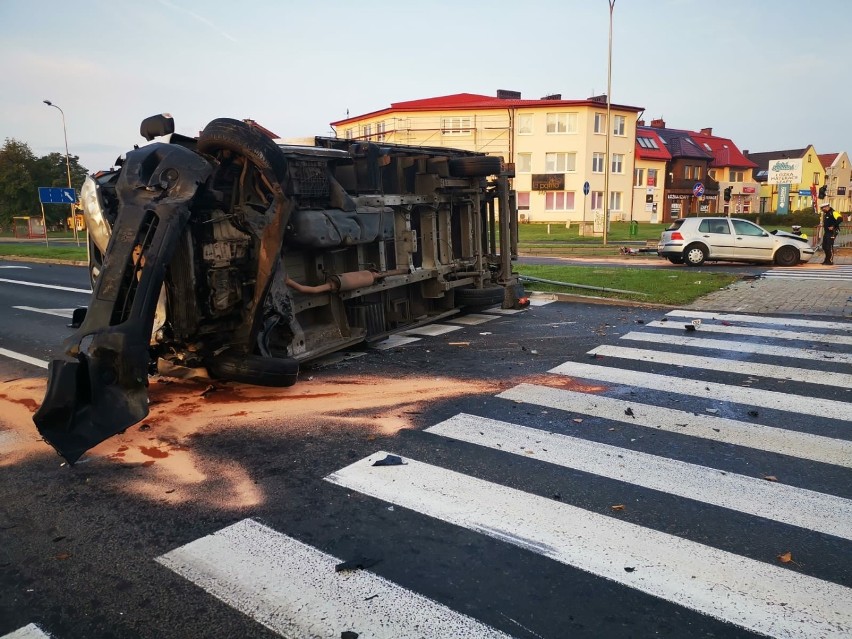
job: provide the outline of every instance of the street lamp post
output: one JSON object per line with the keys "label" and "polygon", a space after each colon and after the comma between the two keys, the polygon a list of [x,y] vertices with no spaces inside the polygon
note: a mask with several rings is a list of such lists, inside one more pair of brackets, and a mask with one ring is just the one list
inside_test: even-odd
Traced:
{"label": "street lamp post", "polygon": [[[48,100],[43,100],[43,103],[50,107],[57,108],[61,114],[62,118],[65,147],[65,153],[68,189],[72,188],[69,153],[68,148],[66,123],[63,110],[57,105]],[[76,213],[74,203],[71,206],[71,213],[72,225],[76,244],[79,246],[79,241],[77,227]],[[45,227],[45,233],[47,233],[47,229]]]}
{"label": "street lamp post", "polygon": [[603,246],[607,245],[609,218],[610,197],[609,186],[609,177],[611,161],[610,154],[610,138],[612,126],[611,121],[611,76],[612,54],[612,34],[613,12],[615,0],[608,0],[609,8],[609,37],[608,46],[607,87],[606,139],[605,148],[605,189],[603,237]]}

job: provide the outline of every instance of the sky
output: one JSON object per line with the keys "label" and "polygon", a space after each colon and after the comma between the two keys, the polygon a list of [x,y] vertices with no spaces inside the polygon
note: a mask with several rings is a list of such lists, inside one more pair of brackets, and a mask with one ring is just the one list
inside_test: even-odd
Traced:
{"label": "sky", "polygon": [[[216,117],[251,118],[283,137],[332,135],[330,122],[389,107],[391,103],[461,93],[495,95],[498,88],[520,91],[525,99],[560,93],[564,99],[584,99],[607,91],[610,0],[424,0],[420,1],[346,0],[0,0],[0,142],[8,138],[26,142],[37,156],[65,151],[61,113],[41,102],[48,99],[63,110],[69,149],[90,172],[111,167],[118,156],[144,142],[138,133],[140,120],[157,113],[172,113],[178,132],[193,136]],[[852,152],[852,128],[849,117],[852,85],[846,76],[852,5],[848,0],[616,0],[612,12],[611,102],[644,108],[644,119],[664,118],[668,127],[695,130],[711,126],[714,134],[732,139],[739,148],[759,152],[815,146],[817,153]]]}

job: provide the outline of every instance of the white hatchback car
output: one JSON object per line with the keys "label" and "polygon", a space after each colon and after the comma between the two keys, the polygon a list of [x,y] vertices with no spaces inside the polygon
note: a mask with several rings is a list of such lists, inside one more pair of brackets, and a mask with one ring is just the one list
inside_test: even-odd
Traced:
{"label": "white hatchback car", "polygon": [[699,266],[706,261],[728,261],[774,263],[780,266],[794,266],[802,262],[806,262],[814,255],[814,249],[806,238],[780,230],[770,232],[747,220],[727,217],[697,217],[676,219],[662,234],[657,249],[657,254],[676,264],[684,263],[690,266]]}

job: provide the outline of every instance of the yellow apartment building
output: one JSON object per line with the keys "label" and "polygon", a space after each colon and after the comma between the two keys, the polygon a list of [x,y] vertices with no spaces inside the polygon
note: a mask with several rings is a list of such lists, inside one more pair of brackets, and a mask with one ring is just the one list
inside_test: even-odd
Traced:
{"label": "yellow apartment building", "polygon": [[812,207],[812,187],[817,188],[825,183],[826,172],[813,146],[809,144],[808,148],[757,153],[746,153],[746,157],[757,165],[756,179],[760,185],[759,202],[759,212],[775,212],[783,214]]}
{"label": "yellow apartment building", "polygon": [[[592,221],[603,214],[606,185],[608,179],[610,220],[629,220],[633,199],[634,152],[638,114],[644,110],[639,107],[610,104],[611,127],[607,127],[607,107],[605,95],[582,100],[563,100],[559,94],[537,99],[523,99],[518,91],[498,91],[496,97],[466,93],[395,103],[388,108],[330,123],[337,137],[411,145],[451,147],[498,156],[515,165],[515,188],[521,222],[569,222]],[[609,129],[609,162],[606,156]],[[587,182],[589,193],[583,193]]]}

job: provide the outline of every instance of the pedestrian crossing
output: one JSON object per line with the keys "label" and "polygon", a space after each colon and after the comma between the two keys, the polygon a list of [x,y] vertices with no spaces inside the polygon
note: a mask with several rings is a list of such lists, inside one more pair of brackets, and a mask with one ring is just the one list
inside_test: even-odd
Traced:
{"label": "pedestrian crossing", "polygon": [[[852,637],[852,438],[848,429],[852,412],[852,323],[681,310],[589,350],[584,361],[562,361],[531,383],[522,381],[498,393],[480,411],[457,413],[350,463],[324,476],[326,485],[388,510],[401,509],[420,517],[416,535],[385,521],[385,540],[434,537],[451,547],[460,532],[551,563],[570,578],[611,585],[640,598],[636,606],[665,605],[723,624],[731,637],[747,632],[774,637]],[[486,607],[465,606],[460,592],[436,600],[380,575],[381,569],[337,572],[341,559],[251,518],[157,557],[157,562],[284,637],[340,636],[345,630],[363,637],[551,637],[554,627],[536,627],[537,614],[521,624]],[[591,601],[566,599],[551,616],[558,619],[580,616]],[[613,626],[599,636],[655,636],[660,628],[626,629]],[[655,515],[620,516],[632,504],[668,503]],[[561,485],[559,496],[547,495],[537,482]],[[703,320],[696,331],[675,335],[691,319]],[[438,578],[453,582],[451,569],[440,563]],[[671,636],[694,636],[688,622]],[[468,573],[482,568],[465,564],[456,569]],[[613,494],[634,496],[619,505]],[[451,459],[468,459],[468,464],[452,466]]]}
{"label": "pedestrian crossing", "polygon": [[762,274],[763,277],[773,279],[787,279],[831,281],[852,281],[852,265],[824,265],[818,264],[798,267],[778,267],[770,269]]}

